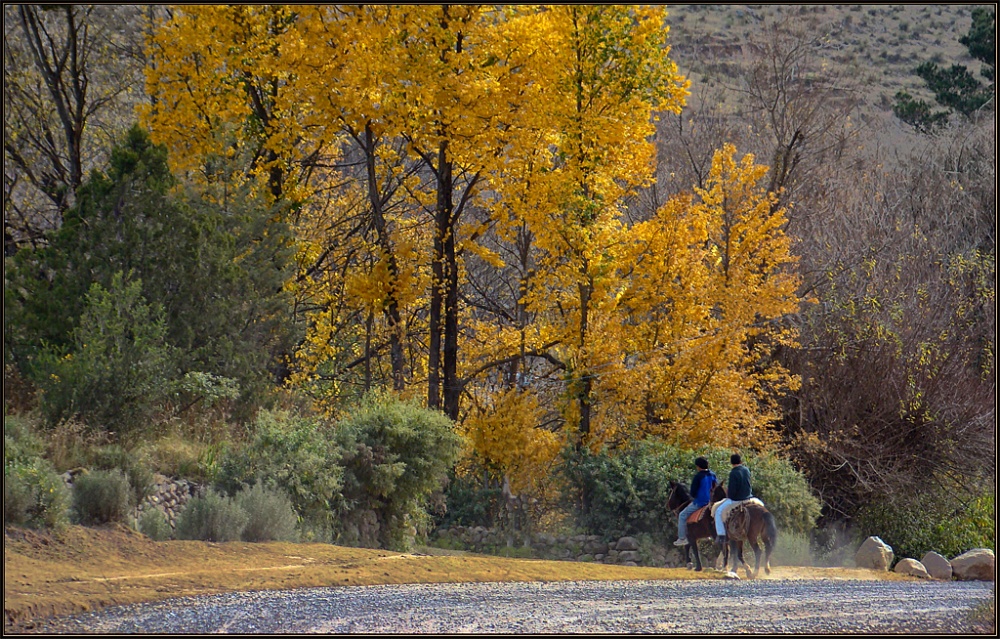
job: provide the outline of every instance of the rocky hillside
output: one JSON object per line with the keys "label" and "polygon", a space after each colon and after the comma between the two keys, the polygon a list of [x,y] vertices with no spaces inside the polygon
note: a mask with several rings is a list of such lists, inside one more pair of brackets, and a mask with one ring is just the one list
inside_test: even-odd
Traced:
{"label": "rocky hillside", "polygon": [[830,73],[866,85],[865,106],[870,111],[891,112],[891,104],[897,91],[906,90],[918,98],[931,99],[921,80],[912,73],[915,66],[928,61],[943,65],[963,64],[978,76],[980,63],[969,56],[967,50],[958,40],[968,32],[974,5],[927,5],[909,4],[887,5],[708,5],[691,4],[687,5],[667,5],[673,56],[681,71],[691,79],[693,98],[704,88],[731,87],[737,83],[754,51],[767,44],[771,28],[782,24],[811,43],[810,51]]}

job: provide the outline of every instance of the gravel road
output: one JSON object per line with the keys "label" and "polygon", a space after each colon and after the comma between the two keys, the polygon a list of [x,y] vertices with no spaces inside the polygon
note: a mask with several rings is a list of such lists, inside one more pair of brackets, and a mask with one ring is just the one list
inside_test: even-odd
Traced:
{"label": "gravel road", "polygon": [[178,633],[400,633],[404,634],[513,633],[794,633],[821,634],[848,633],[965,634],[973,631],[967,623],[968,610],[981,601],[993,597],[992,584],[983,582],[905,582],[802,580],[716,581],[645,581],[446,584],[325,588],[239,593],[176,599],[158,603],[119,607],[38,624],[33,633]]}

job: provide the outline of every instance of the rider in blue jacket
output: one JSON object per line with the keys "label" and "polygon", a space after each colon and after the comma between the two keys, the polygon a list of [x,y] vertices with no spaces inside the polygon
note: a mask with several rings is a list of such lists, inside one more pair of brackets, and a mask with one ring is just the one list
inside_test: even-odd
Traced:
{"label": "rider in blue jacket", "polygon": [[709,468],[708,460],[704,457],[698,457],[694,462],[698,470],[692,480],[690,491],[693,500],[678,514],[678,539],[673,545],[683,546],[688,544],[687,535],[687,519],[695,510],[709,504],[713,488],[717,482],[717,477]]}

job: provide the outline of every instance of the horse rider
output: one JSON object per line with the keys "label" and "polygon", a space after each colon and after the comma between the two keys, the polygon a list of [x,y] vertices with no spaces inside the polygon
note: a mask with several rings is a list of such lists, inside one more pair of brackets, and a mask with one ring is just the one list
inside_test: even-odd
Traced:
{"label": "horse rider", "polygon": [[752,498],[752,493],[749,468],[743,465],[740,454],[733,454],[730,459],[732,468],[729,474],[727,482],[727,496],[719,502],[714,514],[714,518],[717,536],[716,542],[724,547],[727,540],[725,522],[729,510],[736,505]]}
{"label": "horse rider", "polygon": [[709,463],[705,457],[699,457],[693,462],[698,470],[692,479],[690,491],[692,501],[678,514],[678,538],[673,545],[680,546],[688,545],[687,534],[687,519],[696,510],[709,504],[713,490],[718,481],[716,475],[709,468]]}

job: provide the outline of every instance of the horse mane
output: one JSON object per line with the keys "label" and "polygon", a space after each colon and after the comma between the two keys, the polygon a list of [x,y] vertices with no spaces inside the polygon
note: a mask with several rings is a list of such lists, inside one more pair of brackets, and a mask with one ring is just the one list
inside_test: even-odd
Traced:
{"label": "horse mane", "polygon": [[688,489],[684,483],[680,482],[671,482],[674,484],[674,488],[678,493],[679,498],[682,500],[690,500],[691,496]]}

